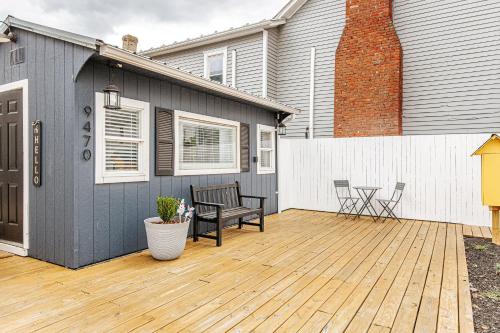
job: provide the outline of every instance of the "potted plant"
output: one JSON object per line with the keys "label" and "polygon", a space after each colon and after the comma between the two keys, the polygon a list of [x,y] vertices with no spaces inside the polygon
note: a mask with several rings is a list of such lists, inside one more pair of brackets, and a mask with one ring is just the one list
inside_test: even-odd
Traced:
{"label": "potted plant", "polygon": [[144,220],[146,231],[148,247],[153,257],[158,260],[172,260],[178,258],[182,253],[185,247],[189,225],[193,215],[194,209],[185,206],[184,200],[180,200],[175,198],[158,196],[157,201],[157,211],[160,217],[155,217]]}

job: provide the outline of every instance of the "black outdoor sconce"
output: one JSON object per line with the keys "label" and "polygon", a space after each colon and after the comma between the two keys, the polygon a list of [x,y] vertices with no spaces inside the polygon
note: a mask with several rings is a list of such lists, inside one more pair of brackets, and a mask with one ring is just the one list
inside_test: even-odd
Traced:
{"label": "black outdoor sconce", "polygon": [[279,123],[278,128],[278,135],[281,136],[285,136],[287,133],[287,129],[285,124],[281,123]]}
{"label": "black outdoor sconce", "polygon": [[287,116],[282,113],[279,113],[277,116],[275,123],[276,123],[275,127],[276,127],[278,135],[281,136],[285,136],[287,133],[286,124],[285,126],[284,121]]}
{"label": "black outdoor sconce", "polygon": [[120,92],[117,86],[110,84],[112,85],[109,85],[103,89],[104,95],[104,108],[113,110],[120,109]]}

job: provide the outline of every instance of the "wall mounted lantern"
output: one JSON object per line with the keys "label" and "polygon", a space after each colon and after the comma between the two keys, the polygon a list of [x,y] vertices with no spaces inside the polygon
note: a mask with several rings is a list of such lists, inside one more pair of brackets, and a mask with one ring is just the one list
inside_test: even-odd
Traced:
{"label": "wall mounted lantern", "polygon": [[16,34],[12,32],[10,26],[7,22],[3,21],[0,21],[1,22],[6,26],[6,30],[5,28],[4,32],[0,33],[0,43],[14,42],[15,43],[17,39],[17,38]]}
{"label": "wall mounted lantern", "polygon": [[287,134],[286,123],[285,125],[285,120],[288,116],[289,115],[281,112],[279,114],[278,112],[275,122],[275,127],[279,136],[284,136]]}
{"label": "wall mounted lantern", "polygon": [[287,132],[287,129],[285,124],[281,122],[281,123],[278,124],[278,129],[277,127],[278,133],[278,135],[281,136],[286,136]]}
{"label": "wall mounted lantern", "polygon": [[110,84],[112,85],[109,85],[103,89],[104,95],[104,108],[113,110],[120,109],[120,92],[117,86]]}

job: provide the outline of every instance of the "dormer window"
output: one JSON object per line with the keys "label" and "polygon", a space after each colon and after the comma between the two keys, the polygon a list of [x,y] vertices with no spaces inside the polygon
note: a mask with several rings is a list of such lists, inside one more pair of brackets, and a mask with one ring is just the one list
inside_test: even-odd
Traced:
{"label": "dormer window", "polygon": [[227,48],[212,50],[204,52],[204,74],[205,78],[224,84],[226,84],[226,80]]}

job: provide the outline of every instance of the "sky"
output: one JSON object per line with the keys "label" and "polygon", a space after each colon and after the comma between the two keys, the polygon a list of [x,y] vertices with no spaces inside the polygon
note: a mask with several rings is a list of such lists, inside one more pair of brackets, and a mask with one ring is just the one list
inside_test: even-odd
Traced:
{"label": "sky", "polygon": [[143,50],[191,38],[195,38],[203,34],[207,34],[271,18],[286,4],[288,0],[137,0],[16,0],[0,7],[0,19],[3,20],[8,14],[21,19],[101,39],[110,44],[121,46],[121,37],[126,34],[131,34],[139,38],[139,49]]}

